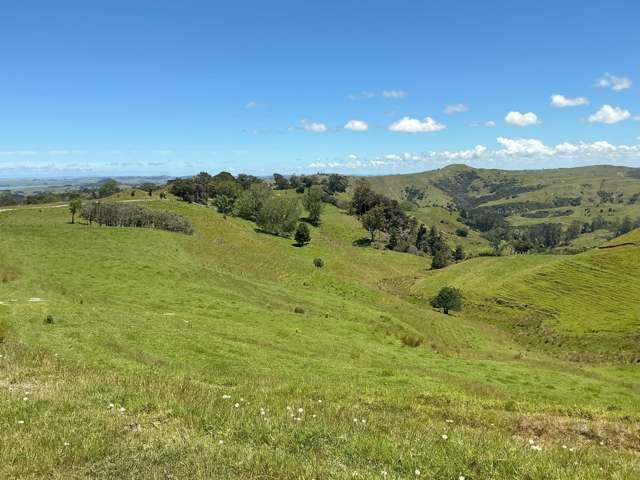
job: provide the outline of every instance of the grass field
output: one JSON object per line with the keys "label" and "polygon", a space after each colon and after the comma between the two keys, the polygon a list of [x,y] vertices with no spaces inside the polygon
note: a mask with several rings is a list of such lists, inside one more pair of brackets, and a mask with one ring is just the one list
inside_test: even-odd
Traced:
{"label": "grass field", "polygon": [[[19,209],[0,213],[0,478],[175,478],[306,479],[353,478],[504,479],[637,478],[640,471],[640,379],[637,365],[610,361],[570,362],[505,325],[506,318],[518,319],[519,308],[498,304],[499,320],[476,312],[475,305],[488,305],[496,299],[553,310],[553,331],[585,338],[585,352],[609,349],[638,329],[631,309],[638,294],[638,248],[632,245],[594,251],[576,257],[530,256],[473,259],[437,272],[427,272],[428,258],[351,245],[366,234],[354,218],[329,206],[308,247],[296,248],[291,240],[259,233],[252,223],[219,215],[209,208],[153,198],[146,206],[168,209],[191,219],[196,233],[190,236],[153,230],[72,226],[65,208]],[[430,293],[449,283],[462,286],[470,302],[463,311],[447,317],[426,304]],[[423,339],[417,349],[402,345],[405,335]],[[583,282],[561,297],[555,293],[573,282]],[[321,256],[326,266],[316,270],[311,260]],[[577,317],[571,312],[584,307],[590,315]],[[620,266],[622,278],[611,278]]]}

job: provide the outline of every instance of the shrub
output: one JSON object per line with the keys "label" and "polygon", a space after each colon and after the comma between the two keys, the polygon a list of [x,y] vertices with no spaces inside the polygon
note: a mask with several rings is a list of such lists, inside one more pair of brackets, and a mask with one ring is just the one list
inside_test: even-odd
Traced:
{"label": "shrub", "polygon": [[469,233],[469,232],[468,228],[464,227],[462,227],[457,229],[456,230],[456,235],[460,237],[467,237]]}
{"label": "shrub", "polygon": [[464,260],[466,256],[462,246],[458,245],[455,250],[453,254],[453,259],[456,261],[460,261]]}
{"label": "shrub", "polygon": [[455,310],[453,311],[461,310],[463,302],[463,296],[462,291],[454,287],[443,287],[435,297],[430,302],[431,306],[435,308],[442,308],[444,313],[448,314],[450,310]]}
{"label": "shrub", "polygon": [[297,198],[282,196],[280,197],[271,197],[265,202],[258,215],[257,222],[258,226],[265,231],[277,235],[285,236],[289,237],[296,228],[300,214],[300,207]]}
{"label": "shrub", "polygon": [[295,240],[298,245],[302,246],[307,243],[310,242],[311,238],[309,228],[306,223],[299,223],[294,236]]}
{"label": "shrub", "polygon": [[321,258],[317,257],[313,259],[313,262],[314,266],[319,269],[320,267],[321,269],[324,265],[324,261]]}
{"label": "shrub", "polygon": [[264,204],[271,196],[272,192],[268,185],[264,183],[252,183],[238,198],[235,203],[235,214],[240,217],[248,220],[255,221],[257,220],[258,214]]}
{"label": "shrub", "polygon": [[299,314],[303,314],[305,313],[305,309],[301,307],[295,307],[294,309],[294,313]]}
{"label": "shrub", "polygon": [[445,267],[449,264],[450,254],[449,250],[445,247],[446,248],[441,248],[436,251],[432,259],[431,268],[434,269],[440,269]]}
{"label": "shrub", "polygon": [[403,344],[403,345],[414,348],[419,346],[423,343],[423,339],[421,337],[414,335],[407,334],[402,337],[401,340]]}
{"label": "shrub", "polygon": [[55,319],[54,319],[53,315],[49,314],[45,317],[44,323],[47,324],[51,324],[55,323]]}
{"label": "shrub", "polygon": [[107,203],[94,202],[93,204],[84,206],[81,210],[81,216],[91,224],[95,222],[102,226],[151,228],[187,234],[193,234],[192,224],[185,218],[173,213],[160,210],[149,209],[129,204]]}

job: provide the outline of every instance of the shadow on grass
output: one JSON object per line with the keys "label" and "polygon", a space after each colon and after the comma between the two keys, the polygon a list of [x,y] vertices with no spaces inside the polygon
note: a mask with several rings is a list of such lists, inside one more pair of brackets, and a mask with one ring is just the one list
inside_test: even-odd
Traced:
{"label": "shadow on grass", "polygon": [[371,245],[372,241],[371,239],[366,237],[361,238],[353,241],[352,244],[353,246],[362,247],[367,247]]}

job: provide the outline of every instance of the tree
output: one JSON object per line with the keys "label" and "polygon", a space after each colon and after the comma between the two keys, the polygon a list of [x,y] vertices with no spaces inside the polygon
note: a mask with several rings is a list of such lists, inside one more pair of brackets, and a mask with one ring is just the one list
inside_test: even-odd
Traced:
{"label": "tree", "polygon": [[252,183],[238,198],[235,203],[235,214],[239,217],[256,222],[259,212],[266,201],[273,193],[267,184],[261,182],[259,183]]}
{"label": "tree", "polygon": [[426,240],[429,253],[434,256],[440,251],[448,248],[444,239],[442,235],[435,226],[431,226]]}
{"label": "tree", "polygon": [[442,308],[445,314],[449,314],[449,310],[457,311],[461,310],[463,303],[463,295],[461,290],[454,287],[443,287],[435,297],[431,299],[430,303],[433,308]]}
{"label": "tree", "polygon": [[296,228],[300,215],[300,207],[297,197],[277,196],[268,199],[264,204],[258,214],[257,221],[259,227],[265,231],[277,235],[290,236]]}
{"label": "tree", "polygon": [[75,215],[80,211],[82,207],[82,203],[81,199],[77,198],[72,200],[71,200],[69,204],[69,210],[71,214],[71,223],[74,224],[75,222]]}
{"label": "tree", "polygon": [[323,199],[325,195],[323,188],[319,185],[314,185],[307,189],[305,194],[303,196],[303,205],[309,213],[309,219],[312,224],[319,224],[321,214],[323,207]]}
{"label": "tree", "polygon": [[322,268],[324,266],[324,262],[321,258],[317,257],[313,259],[313,262],[314,266],[318,269]]}
{"label": "tree", "polygon": [[273,176],[276,189],[280,190],[284,190],[289,188],[290,186],[290,182],[282,175],[274,172]]}
{"label": "tree", "polygon": [[294,236],[295,240],[298,245],[302,246],[310,242],[311,238],[310,231],[308,226],[305,222],[300,222],[297,228]]}
{"label": "tree", "polygon": [[345,192],[348,186],[349,182],[348,177],[342,175],[336,174],[330,174],[327,179],[326,183],[327,189],[330,193],[340,193]]}
{"label": "tree", "polygon": [[376,206],[368,211],[362,215],[361,222],[364,228],[370,233],[372,242],[375,241],[375,233],[383,229],[385,225],[385,221],[384,208],[381,206]]}
{"label": "tree", "polygon": [[440,269],[446,267],[449,263],[450,257],[450,253],[449,249],[445,247],[446,248],[441,248],[434,253],[431,266],[432,269]]}
{"label": "tree", "polygon": [[227,195],[223,194],[219,194],[214,197],[214,204],[217,211],[225,216],[225,217],[233,211],[234,203],[233,198]]}
{"label": "tree", "polygon": [[119,186],[117,181],[113,179],[106,179],[102,184],[99,189],[98,193],[100,198],[107,197],[119,192],[120,190]]}
{"label": "tree", "polygon": [[466,256],[464,251],[462,245],[457,245],[455,251],[454,249],[453,258],[456,261],[460,261],[464,260]]}

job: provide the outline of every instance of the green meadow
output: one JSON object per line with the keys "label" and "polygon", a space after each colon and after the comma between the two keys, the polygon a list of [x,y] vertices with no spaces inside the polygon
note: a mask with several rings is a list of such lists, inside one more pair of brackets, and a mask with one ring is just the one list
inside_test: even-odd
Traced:
{"label": "green meadow", "polygon": [[[428,271],[431,258],[354,245],[354,241],[367,236],[357,219],[327,204],[319,227],[311,227],[311,244],[297,248],[290,239],[260,233],[251,222],[220,215],[211,208],[152,197],[144,205],[176,212],[193,222],[193,236],[154,230],[70,224],[67,208],[30,207],[0,212],[0,478],[303,479],[462,479],[631,479],[640,477],[640,419],[639,330],[640,240],[637,231],[607,247],[574,256],[530,255],[473,258],[438,271]],[[429,298],[446,284],[461,287],[467,300],[462,311],[446,315],[429,307]],[[466,241],[481,249],[483,240],[474,231]],[[418,347],[406,346],[406,338],[418,339]],[[324,260],[323,268],[313,266],[316,256]],[[449,223],[453,233],[456,219],[439,218]]]}

